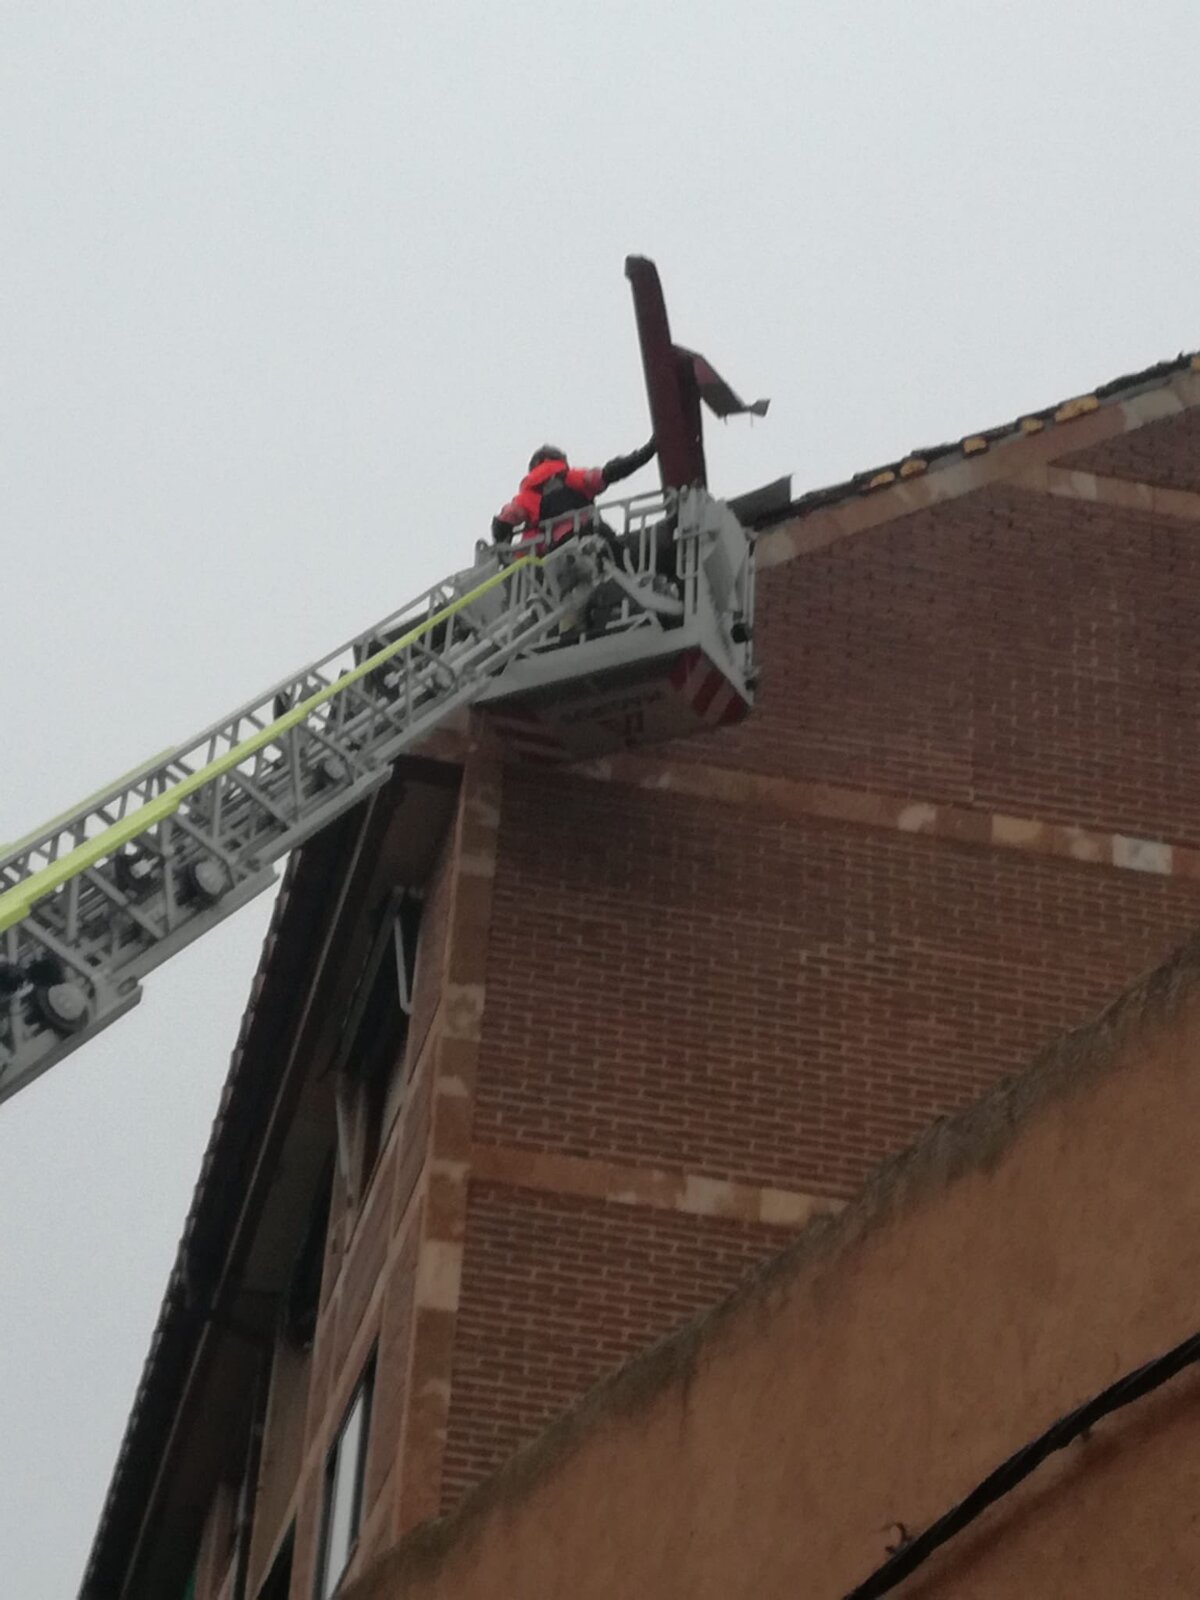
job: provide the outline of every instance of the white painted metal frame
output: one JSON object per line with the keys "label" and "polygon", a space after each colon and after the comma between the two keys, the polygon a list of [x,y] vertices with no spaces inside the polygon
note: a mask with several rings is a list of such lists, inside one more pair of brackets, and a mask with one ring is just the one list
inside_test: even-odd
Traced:
{"label": "white painted metal frame", "polygon": [[[544,553],[481,551],[476,567],[442,582],[370,629],[279,682],[180,746],[161,755],[0,854],[0,1102],[137,1003],[145,974],[273,883],[275,862],[384,783],[394,762],[460,707],[478,701],[515,658],[544,661],[548,677],[561,681],[581,637],[571,625],[598,591],[617,599],[605,627],[627,633],[630,661],[662,635],[662,605],[693,617],[751,608],[745,536],[726,508],[695,490],[685,495],[643,495],[599,508],[625,551],[617,583],[609,542],[582,524],[579,536]],[[706,567],[723,543],[741,546],[739,599],[703,593]],[[682,607],[652,582],[665,528],[677,551]]]}

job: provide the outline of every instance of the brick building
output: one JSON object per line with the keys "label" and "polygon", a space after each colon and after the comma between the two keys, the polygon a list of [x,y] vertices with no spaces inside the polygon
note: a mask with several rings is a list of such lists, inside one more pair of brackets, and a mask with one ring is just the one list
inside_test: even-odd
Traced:
{"label": "brick building", "polygon": [[306,846],[290,865],[84,1582],[89,1600],[323,1597],[424,1520],[443,1514],[608,1372],[720,1298],[818,1216],[843,1207],[873,1168],[1093,1013],[1181,942],[1200,921],[1200,838],[1194,616],[1200,596],[1200,369],[1184,358],[1065,405],[805,498],[760,534],[757,632],[764,676],[757,712],[740,728],[558,771],[507,760],[485,719],[445,731],[371,802]]}

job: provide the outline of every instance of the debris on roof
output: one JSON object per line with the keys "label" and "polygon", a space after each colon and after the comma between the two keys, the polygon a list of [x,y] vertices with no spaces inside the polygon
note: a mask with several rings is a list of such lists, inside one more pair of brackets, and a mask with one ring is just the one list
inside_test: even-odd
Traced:
{"label": "debris on roof", "polygon": [[1078,395],[997,426],[972,433],[959,440],[912,451],[899,460],[874,467],[841,482],[806,492],[786,505],[774,504],[752,522],[760,530],[806,515],[821,508],[852,497],[872,493],[893,484],[989,451],[996,445],[1044,431],[1048,427],[1063,425],[1106,406],[1125,403],[1139,394],[1162,385],[1184,372],[1200,372],[1200,353],[1182,353],[1175,358],[1105,383],[1090,393]]}

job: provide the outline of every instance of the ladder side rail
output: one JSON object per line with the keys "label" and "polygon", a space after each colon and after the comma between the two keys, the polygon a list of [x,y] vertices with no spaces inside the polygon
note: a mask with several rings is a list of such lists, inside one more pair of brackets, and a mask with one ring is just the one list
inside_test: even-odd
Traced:
{"label": "ladder side rail", "polygon": [[81,877],[82,881],[93,887],[102,896],[138,925],[146,935],[156,940],[161,938],[170,931],[171,921],[168,907],[163,924],[159,924],[136,904],[132,897],[120,890],[95,868],[89,868]]}
{"label": "ladder side rail", "polygon": [[11,843],[0,847],[0,877],[4,874],[8,865],[39,840],[52,837],[60,827],[66,827],[81,813],[101,803],[134,792],[138,785],[159,769],[172,752],[168,749],[155,755],[86,798],[68,811],[59,814],[30,833]]}
{"label": "ladder side rail", "polygon": [[[146,937],[147,917],[132,923],[140,938],[132,938],[126,929],[126,944],[108,970],[100,971],[87,959],[61,939],[46,918],[44,901],[19,924],[5,930],[5,948],[11,960],[19,957],[22,939],[58,961],[64,973],[74,973],[90,991],[91,1010],[78,1031],[38,1027],[24,994],[8,996],[8,1046],[0,1036],[0,1100],[5,1098],[134,1004],[137,980],[225,913],[218,907],[205,907],[191,925],[180,926],[174,935],[156,942]],[[302,816],[257,848],[252,865],[258,869],[286,853],[359,797],[334,794],[313,816]],[[407,729],[387,730],[374,754],[380,763],[370,787],[383,782],[397,754],[432,729],[446,714],[445,696],[436,696]],[[531,636],[553,628],[571,604],[565,597],[555,606],[543,606],[522,629],[516,626],[482,671],[487,675],[528,645]],[[478,685],[473,674],[463,674],[450,697],[454,704],[474,698]],[[230,897],[230,910],[267,884],[250,880]],[[176,811],[157,827],[170,827],[183,816]]]}
{"label": "ladder side rail", "polygon": [[[159,873],[146,902],[125,894],[107,878],[114,860],[92,862],[2,931],[8,971],[20,971],[22,961],[53,960],[61,978],[73,977],[87,998],[84,1019],[57,1016],[57,1028],[33,1014],[28,991],[0,990],[0,1100],[129,1008],[136,999],[137,979],[271,881],[270,864],[384,781],[397,755],[440,723],[449,709],[474,698],[482,682],[515,655],[552,630],[573,605],[571,595],[558,593],[538,565],[529,562],[508,571],[522,614],[509,606],[505,626],[491,629],[487,639],[455,640],[450,628],[443,643],[457,670],[453,682],[439,692],[427,668],[421,678],[428,692],[407,726],[376,719],[369,756],[373,770],[349,784],[332,785],[327,796],[314,791],[292,819],[282,815],[278,804],[264,810],[245,787],[232,799],[229,785],[246,776],[225,759],[209,787],[225,793],[225,818],[241,843],[226,852],[227,888],[224,907],[194,899],[171,908],[174,871]],[[187,815],[193,798],[206,786],[198,784],[182,801],[169,791],[157,798],[164,807],[138,840],[147,856],[185,868],[195,856],[211,859],[211,837]],[[403,638],[360,665],[358,679],[411,646],[414,640]],[[285,736],[305,745],[303,707],[283,717]],[[255,744],[277,737],[279,728],[266,728],[255,737]],[[68,920],[78,933],[76,943],[65,937]],[[190,848],[177,852],[172,836],[180,837]],[[139,822],[136,816],[122,821],[121,832]],[[198,775],[183,781],[190,790]]]}
{"label": "ladder side rail", "polygon": [[[81,843],[76,831],[105,809],[119,807],[118,821],[132,798],[144,803],[160,774],[184,767],[183,776],[220,758],[221,753],[252,735],[241,725],[281,695],[310,677],[327,687],[331,681],[321,670],[352,659],[354,646],[402,625],[419,626],[423,618],[460,601],[463,595],[446,580],[430,587],[416,599],[322,657],[273,684],[245,704],[181,744],[159,754],[9,847],[0,858],[0,875],[9,876],[27,858],[39,855],[48,863],[63,853],[63,840],[70,839],[70,849]],[[269,720],[258,719],[260,729]]]}
{"label": "ladder side rail", "polygon": [[[680,493],[672,487],[641,492],[609,501],[602,501],[542,520],[513,548],[518,553],[532,548],[543,554],[548,549],[553,532],[569,521],[571,525],[570,538],[586,535],[595,517],[611,525],[614,519],[622,524],[614,533],[630,535],[635,524],[646,527],[651,517],[667,519],[676,509]],[[643,558],[639,559],[638,576],[646,570]]]}
{"label": "ladder side rail", "polygon": [[[139,771],[132,791],[142,803],[132,808],[136,813],[160,802],[163,796],[147,797],[158,783],[163,788],[191,783],[199,772],[228,760],[232,753],[252,741],[262,740],[266,730],[284,719],[257,720],[247,734],[246,721],[266,703],[273,705],[279,692],[305,674],[346,653],[356,640],[287,680],[175,749],[151,771]],[[85,809],[56,820],[50,831],[29,836],[31,841],[0,863],[4,884],[15,886],[44,868],[53,866],[86,846],[96,835],[119,829],[129,816],[130,785],[103,790]],[[356,665],[317,691],[323,699],[362,675]],[[442,614],[450,614],[468,598],[460,593],[410,632],[433,627]],[[426,592],[421,601],[436,595],[444,600],[449,586],[444,583]],[[493,587],[505,581],[507,573],[496,573],[484,583]],[[381,629],[375,627],[358,636],[360,641],[377,635]],[[209,761],[197,760],[214,747],[219,753]],[[389,658],[395,646],[376,653]],[[0,906],[6,896],[0,892]]]}
{"label": "ladder side rail", "polygon": [[677,525],[674,536],[677,553],[678,576],[681,585],[685,619],[696,616],[699,605],[699,491],[692,489],[683,492],[680,496]]}
{"label": "ladder side rail", "polygon": [[[571,522],[584,535],[546,553],[491,559],[434,587],[391,618],[422,616],[397,638],[378,624],[183,745],[98,797],[100,802],[43,830],[42,868],[10,889],[11,871],[0,879],[0,1101],[137,1002],[139,978],[273,882],[272,864],[384,782],[396,758],[479,692],[515,655],[559,645],[559,623],[577,619],[580,606],[607,571],[607,542],[587,529],[592,513],[580,512]],[[678,497],[655,493],[602,506],[643,574],[657,561],[659,537]],[[675,523],[681,577],[696,577],[695,545]],[[46,991],[69,994],[69,977],[79,992],[64,1011],[47,1008]],[[307,692],[279,715],[278,693]],[[36,970],[57,972],[58,983],[32,977]],[[36,848],[24,860],[37,865]]]}
{"label": "ladder side rail", "polygon": [[[274,832],[273,824],[284,827],[288,821],[285,806],[272,802],[272,796],[237,768],[219,776],[216,783],[218,790],[232,783],[238,785],[266,814],[265,819],[259,819],[261,826],[264,821],[268,832]],[[366,730],[369,737],[377,740],[380,735],[389,742],[395,732],[405,732],[390,725],[395,721],[391,703],[374,701],[368,705],[373,724]],[[295,749],[312,731],[305,721],[300,721],[284,735],[284,741]],[[508,653],[501,641],[489,640],[482,653],[482,664],[493,663],[501,650]],[[332,754],[339,754],[337,745],[322,736],[321,745]],[[426,701],[432,701],[434,688],[427,681],[420,686],[427,690]],[[375,751],[371,765],[376,767],[381,754],[385,759],[389,752],[385,749],[381,752]],[[361,769],[365,763],[350,751],[350,761]],[[451,684],[457,686],[461,668],[456,672],[452,671]],[[173,820],[183,822],[185,815],[182,810],[174,814]],[[415,675],[411,671],[407,676],[410,695]],[[469,659],[464,665],[473,670],[477,664]],[[406,648],[411,652],[414,640]],[[295,771],[294,760],[290,770]]]}
{"label": "ladder side rail", "polygon": [[[236,712],[210,725],[189,741],[159,755],[12,846],[0,858],[0,888],[9,887],[80,846],[97,831],[104,831],[144,804],[171,782],[182,782],[270,724],[271,718],[264,709],[280,696],[302,692],[305,699],[328,688],[340,674],[332,669],[354,664],[355,649],[410,620],[428,621],[438,610],[459,602],[468,591],[460,576],[434,585],[418,597],[318,660],[270,686]],[[602,515],[618,509],[627,523],[631,507],[665,505],[662,493],[648,493],[597,507]],[[572,518],[574,530],[583,531],[591,513],[584,511]]]}
{"label": "ladder side rail", "polygon": [[[659,571],[660,552],[664,542],[674,546],[671,537],[672,523],[678,519],[679,493],[672,488],[632,496],[620,502],[621,526],[615,531],[624,554],[623,571],[638,585],[679,576],[677,556],[669,573]],[[606,632],[650,626],[645,611],[636,606],[631,595],[627,591],[622,596],[616,615],[607,625]]]}

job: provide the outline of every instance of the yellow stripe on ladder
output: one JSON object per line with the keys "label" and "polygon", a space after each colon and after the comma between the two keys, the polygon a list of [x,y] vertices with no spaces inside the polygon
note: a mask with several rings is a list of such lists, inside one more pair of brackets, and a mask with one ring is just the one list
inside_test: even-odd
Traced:
{"label": "yellow stripe on ladder", "polygon": [[[502,583],[523,566],[542,566],[541,557],[529,556],[518,559],[424,621],[315,694],[143,806],[0,895],[0,934],[19,923],[30,913],[34,904],[174,814],[188,797],[204,785],[230,771],[284,733],[302,723],[314,709],[368,675],[426,633]],[[53,823],[28,839],[42,837],[54,827]]]}

